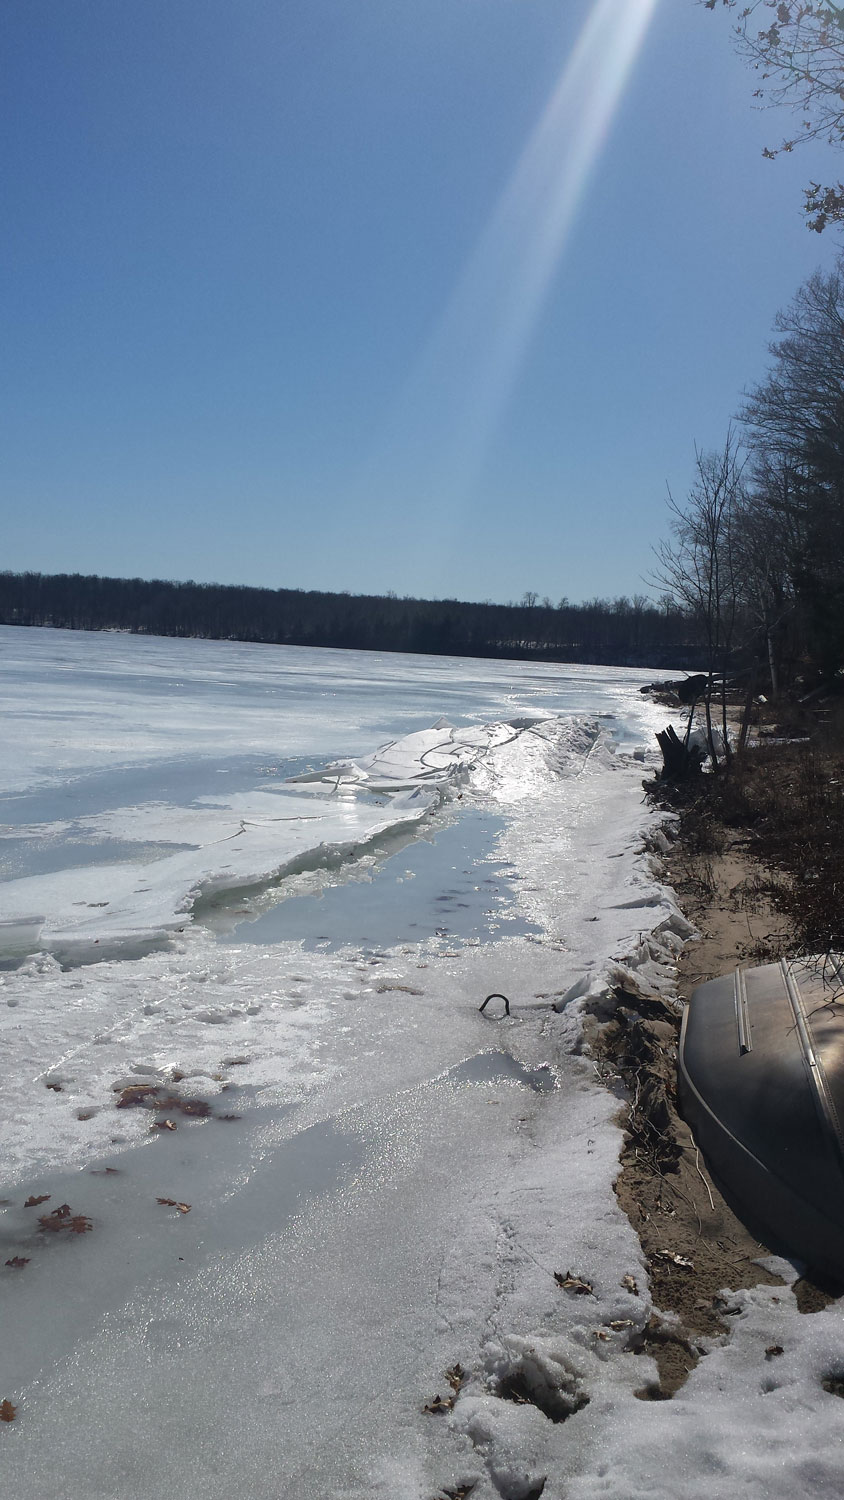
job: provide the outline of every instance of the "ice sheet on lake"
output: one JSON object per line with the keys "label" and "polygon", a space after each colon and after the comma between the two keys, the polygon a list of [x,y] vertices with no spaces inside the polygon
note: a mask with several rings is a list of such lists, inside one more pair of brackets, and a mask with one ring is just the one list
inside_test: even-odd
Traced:
{"label": "ice sheet on lake", "polygon": [[[648,671],[594,666],[512,662],[125,635],[121,633],[23,629],[0,625],[0,700],[3,710],[3,755],[0,759],[0,796],[29,794],[38,789],[73,790],[82,778],[119,778],[149,767],[160,782],[165,767],[201,765],[212,774],[234,757],[297,758],[366,755],[387,737],[401,738],[445,715],[452,724],[465,725],[553,715],[594,715],[596,711],[630,743],[639,742],[662,722],[637,688],[653,678]],[[148,799],[124,796],[124,803]]]}
{"label": "ice sheet on lake", "polygon": [[174,843],[202,839],[196,846],[148,863],[93,864],[9,882],[2,887],[3,919],[16,927],[39,922],[39,948],[60,954],[66,962],[82,962],[123,951],[137,954],[160,943],[189,921],[198,900],[277,878],[296,867],[339,860],[390,830],[420,820],[433,804],[429,792],[400,793],[380,806],[349,797],[316,799],[269,792],[234,797],[226,809],[140,808],[123,817],[120,812],[91,820],[80,828],[91,836],[117,826],[124,840],[134,827],[144,840],[152,827],[169,826]]}
{"label": "ice sheet on lake", "polygon": [[[139,861],[95,862],[6,882],[1,889],[0,956],[13,956],[29,946],[58,955],[64,963],[90,962],[122,952],[139,954],[161,944],[190,921],[198,902],[308,869],[339,864],[386,834],[418,823],[461,785],[491,791],[499,801],[517,799],[553,775],[577,775],[601,736],[598,724],[555,720],[528,725],[495,724],[457,728],[441,718],[433,727],[400,738],[359,759],[334,762],[317,772],[219,798],[200,798],[189,807],[160,802],[109,811],[68,822],[15,827],[15,837],[40,845],[83,840],[106,851],[111,841],[138,842]],[[181,848],[150,861],[148,850],[167,841]]]}
{"label": "ice sheet on lake", "polygon": [[339,787],[364,787],[377,792],[388,792],[425,785],[446,786],[462,772],[468,772],[489,757],[490,752],[521,737],[525,727],[509,723],[482,725],[472,728],[456,728],[442,717],[430,728],[389,742],[370,754],[356,759],[332,762],[323,772],[292,778],[299,782],[333,783]]}

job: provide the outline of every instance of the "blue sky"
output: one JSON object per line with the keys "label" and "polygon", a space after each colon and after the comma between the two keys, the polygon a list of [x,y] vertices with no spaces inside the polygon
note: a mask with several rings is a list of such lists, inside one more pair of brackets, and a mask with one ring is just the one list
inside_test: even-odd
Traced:
{"label": "blue sky", "polygon": [[764,373],[773,317],[810,272],[836,258],[841,242],[808,232],[799,213],[803,183],[842,175],[840,158],[821,146],[767,163],[760,152],[788,131],[789,117],[752,109],[753,77],[731,51],[728,17],[683,0],[5,0],[0,11],[0,347],[0,503],[3,567],[508,601],[531,589],[554,600],[642,592],[652,544],[666,531],[665,482],[680,496],[690,483],[695,445],[718,446],[744,389]]}

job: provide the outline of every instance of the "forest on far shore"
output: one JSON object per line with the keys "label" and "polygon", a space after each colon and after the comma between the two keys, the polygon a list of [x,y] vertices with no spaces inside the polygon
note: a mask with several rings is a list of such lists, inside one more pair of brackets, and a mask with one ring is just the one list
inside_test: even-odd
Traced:
{"label": "forest on far shore", "polygon": [[94,630],[123,630],[134,633],[336,648],[652,667],[697,669],[706,662],[705,641],[700,626],[687,612],[668,603],[659,606],[640,596],[573,604],[563,598],[557,605],[528,593],[519,604],[469,603],[453,599],[435,600],[200,583],[9,571],[0,573],[0,624]]}

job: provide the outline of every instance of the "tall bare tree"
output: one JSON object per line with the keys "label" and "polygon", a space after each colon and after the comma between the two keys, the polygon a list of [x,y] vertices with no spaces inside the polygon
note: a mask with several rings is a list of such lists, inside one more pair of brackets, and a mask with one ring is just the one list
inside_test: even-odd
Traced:
{"label": "tall bare tree", "polygon": [[802,555],[805,544],[802,512],[797,498],[795,477],[787,461],[764,453],[755,455],[738,517],[737,546],[741,593],[756,640],[755,661],[767,663],[771,696],[777,699],[783,687],[783,660],[789,628],[793,624],[797,600],[794,583],[794,559]]}
{"label": "tall bare tree", "polygon": [[777,316],[770,374],[750,392],[741,414],[756,473],[764,482],[757,487],[757,505],[779,543],[790,586],[806,617],[810,651],[828,671],[836,669],[844,659],[844,257],[831,272],[817,272],[800,288],[791,305]]}
{"label": "tall bare tree", "polygon": [[711,705],[717,675],[724,757],[730,759],[726,703],[726,675],[731,665],[741,604],[739,565],[739,524],[745,501],[742,473],[743,463],[733,429],[729,429],[722,450],[711,452],[696,451],[695,479],[684,502],[677,501],[669,491],[672,537],[655,548],[656,562],[652,582],[680,604],[699,623],[706,644],[708,689],[704,695],[707,741],[713,768],[720,763],[712,723]]}

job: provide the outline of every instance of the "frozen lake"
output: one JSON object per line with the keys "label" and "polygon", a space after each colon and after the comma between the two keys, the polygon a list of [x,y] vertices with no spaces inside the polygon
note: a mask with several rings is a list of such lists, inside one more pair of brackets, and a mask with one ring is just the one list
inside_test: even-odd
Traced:
{"label": "frozen lake", "polygon": [[[699,1439],[692,1419],[668,1489],[638,1438],[636,1467],[601,1468],[609,1434],[664,1434],[664,1409],[634,1399],[649,1374],[622,1331],[641,1326],[651,1311],[639,1242],[611,1194],[619,1141],[614,1094],[597,1084],[582,1039],[609,986],[628,975],[671,988],[671,961],[686,929],[641,840],[653,818],[640,785],[665,716],[638,692],[649,673],[0,628],[0,683],[4,747],[0,776],[0,1031],[4,1168],[0,1191],[0,1397],[18,1408],[1,1432],[4,1491],[23,1500],[147,1500],[217,1497],[424,1500],[460,1492],[484,1500],[603,1496],[682,1495]],[[550,1407],[504,1399],[509,1378],[550,1395]],[[554,1278],[570,1269],[588,1278],[594,1295],[571,1298]]]}
{"label": "frozen lake", "polygon": [[[321,897],[319,912],[303,898],[269,917],[276,890],[235,927],[244,941],[262,942],[276,935],[378,947],[461,926],[463,936],[484,936],[484,883],[502,921],[523,922],[513,908],[505,917],[506,879],[493,857],[503,825],[498,798],[460,791],[475,753],[529,731],[531,723],[561,715],[570,721],[597,720],[607,742],[626,748],[649,737],[655,711],[636,691],[648,673],[397,656],[39,630],[0,629],[0,663],[5,749],[0,775],[0,876],[6,884],[0,930],[0,964],[8,968],[35,946],[69,965],[140,953],[165,943],[199,911],[231,906],[233,893],[285,880],[283,895]],[[355,770],[353,762],[385,742],[407,742],[408,763]],[[349,886],[392,855],[392,867],[374,892],[328,896],[330,880]],[[323,780],[318,773],[342,756],[348,773]],[[395,850],[413,839],[418,845],[398,871]],[[456,881],[441,891],[439,869],[450,861]],[[415,879],[415,901],[401,901],[400,882]],[[430,725],[444,723],[439,739]]]}

